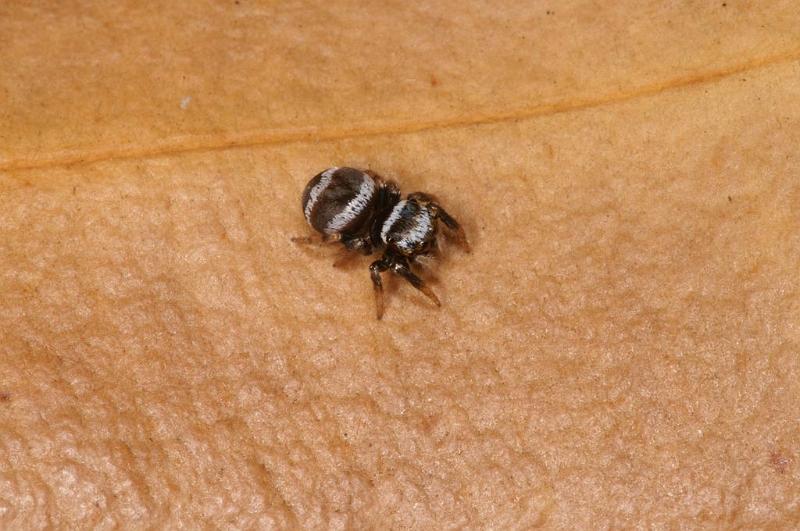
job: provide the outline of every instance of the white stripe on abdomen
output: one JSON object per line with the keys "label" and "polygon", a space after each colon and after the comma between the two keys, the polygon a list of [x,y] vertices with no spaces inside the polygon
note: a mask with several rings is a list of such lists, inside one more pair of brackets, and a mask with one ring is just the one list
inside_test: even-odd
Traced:
{"label": "white stripe on abdomen", "polygon": [[340,168],[334,167],[323,172],[320,181],[313,187],[309,193],[309,199],[305,206],[304,211],[305,217],[308,223],[311,224],[310,216],[314,206],[318,200],[323,191],[329,186],[332,179],[332,175]]}
{"label": "white stripe on abdomen", "polygon": [[344,209],[333,217],[329,222],[326,228],[326,232],[334,233],[340,231],[358,216],[359,216],[368,205],[375,192],[375,184],[372,178],[364,173],[361,185],[357,194],[347,205]]}

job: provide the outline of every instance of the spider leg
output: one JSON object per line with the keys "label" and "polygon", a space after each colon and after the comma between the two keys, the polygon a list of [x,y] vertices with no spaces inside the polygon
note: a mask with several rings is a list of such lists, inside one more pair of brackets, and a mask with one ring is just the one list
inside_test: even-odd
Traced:
{"label": "spider leg", "polygon": [[297,244],[306,245],[324,245],[330,243],[335,243],[341,241],[341,235],[337,233],[332,235],[328,234],[315,233],[309,236],[302,236],[292,237],[291,241]]}
{"label": "spider leg", "polygon": [[337,257],[333,264],[332,264],[334,268],[340,268],[345,266],[349,264],[355,260],[359,255],[352,252],[349,248],[343,247],[339,249]]}
{"label": "spider leg", "polygon": [[384,310],[383,287],[381,277],[381,273],[390,268],[385,256],[380,259],[373,262],[370,266],[370,272],[374,290],[376,309],[376,317],[379,321],[382,318]]}
{"label": "spider leg", "polygon": [[367,255],[372,254],[373,250],[373,246],[369,237],[359,236],[347,236],[340,239],[347,249],[352,251],[356,251],[362,254]]}
{"label": "spider leg", "polygon": [[464,249],[468,253],[471,251],[470,246],[464,231],[460,224],[451,216],[437,203],[434,202],[429,205],[433,211],[435,216],[442,221],[445,225],[452,233],[455,239]]}
{"label": "spider leg", "polygon": [[429,298],[432,302],[438,306],[441,306],[439,299],[425,282],[411,271],[408,263],[405,258],[396,258],[391,266],[392,271],[406,280],[414,287],[420,291]]}

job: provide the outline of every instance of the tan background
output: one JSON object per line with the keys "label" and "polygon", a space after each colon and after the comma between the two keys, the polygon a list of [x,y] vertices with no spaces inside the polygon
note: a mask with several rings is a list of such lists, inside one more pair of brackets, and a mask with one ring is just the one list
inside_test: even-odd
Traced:
{"label": "tan background", "polygon": [[[796,2],[478,2],[231,2],[165,4],[138,2],[2,2],[0,10],[0,528],[186,526],[361,528],[551,527],[789,527],[800,523],[800,155],[800,11]],[[405,190],[435,192],[466,227],[475,251],[469,256],[451,247],[428,274],[445,305],[438,311],[408,286],[389,280],[385,321],[375,322],[366,258],[333,270],[334,249],[297,249],[288,237],[306,232],[299,206],[300,191],[312,174],[335,163],[371,168],[401,182]]]}

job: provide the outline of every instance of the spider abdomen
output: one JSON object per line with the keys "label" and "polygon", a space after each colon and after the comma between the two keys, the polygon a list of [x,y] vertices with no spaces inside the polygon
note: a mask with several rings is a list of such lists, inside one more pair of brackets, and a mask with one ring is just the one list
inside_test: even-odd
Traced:
{"label": "spider abdomen", "polygon": [[302,196],[302,206],[306,220],[314,229],[327,235],[360,232],[370,223],[378,198],[378,186],[372,176],[360,170],[344,167],[332,167],[318,174],[307,184]]}

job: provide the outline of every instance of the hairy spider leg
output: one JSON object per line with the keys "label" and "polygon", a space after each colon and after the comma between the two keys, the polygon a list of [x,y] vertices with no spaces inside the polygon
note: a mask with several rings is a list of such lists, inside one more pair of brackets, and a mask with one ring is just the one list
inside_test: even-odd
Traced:
{"label": "hairy spider leg", "polygon": [[381,273],[387,270],[391,270],[395,274],[403,278],[432,301],[437,306],[441,306],[441,302],[428,285],[419,277],[411,271],[407,258],[387,252],[381,259],[377,260],[370,265],[370,272],[374,290],[376,305],[376,313],[377,319],[381,319],[384,311],[384,306],[383,287],[381,277]]}
{"label": "hairy spider leg", "polygon": [[302,245],[324,245],[332,243],[338,243],[341,239],[341,234],[324,234],[316,232],[308,236],[296,236],[291,238],[291,242]]}
{"label": "hairy spider leg", "polygon": [[379,321],[382,318],[384,311],[383,287],[381,277],[381,273],[389,268],[384,258],[374,261],[370,266],[370,272],[373,285],[376,307],[376,317]]}

